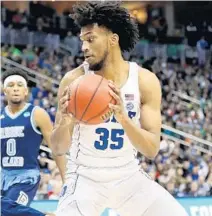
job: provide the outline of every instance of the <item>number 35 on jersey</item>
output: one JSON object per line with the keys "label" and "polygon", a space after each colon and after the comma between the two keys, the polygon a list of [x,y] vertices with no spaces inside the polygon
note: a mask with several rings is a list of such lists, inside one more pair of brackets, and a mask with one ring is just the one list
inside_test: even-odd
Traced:
{"label": "number 35 on jersey", "polygon": [[[106,128],[97,128],[96,131],[95,131],[98,136],[99,134],[99,140],[96,140],[94,144],[94,147],[99,150],[105,150],[109,148],[109,149],[114,150],[118,150],[122,148],[124,143],[123,134],[124,136],[124,130],[122,129],[113,129],[109,130]],[[129,112],[128,115],[131,118],[135,116],[137,114],[134,112]],[[116,119],[113,117],[111,120],[111,122],[117,123]]]}

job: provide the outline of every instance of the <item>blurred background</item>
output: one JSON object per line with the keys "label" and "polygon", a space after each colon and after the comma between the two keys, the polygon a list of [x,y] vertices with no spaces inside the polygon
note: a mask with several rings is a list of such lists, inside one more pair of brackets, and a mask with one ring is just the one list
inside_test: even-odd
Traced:
{"label": "blurred background", "polygon": [[[162,120],[163,126],[161,136],[161,150],[155,160],[151,161],[138,154],[141,167],[155,180],[164,187],[179,200],[191,216],[212,216],[212,15],[212,2],[200,1],[160,2],[148,1],[140,2],[128,1],[122,3],[124,7],[128,8],[132,16],[137,20],[140,33],[140,39],[134,50],[130,53],[123,53],[126,59],[137,62],[141,66],[154,72],[161,81],[163,97],[162,106]],[[29,75],[31,93],[28,100],[33,104],[45,108],[54,122],[57,103],[56,96],[59,82],[65,73],[80,65],[84,61],[81,49],[81,43],[78,37],[79,32],[70,15],[74,1],[1,1],[1,74],[9,67],[19,67]],[[62,182],[56,165],[52,158],[49,150],[44,143],[40,151],[41,182],[33,207],[43,210],[54,210],[61,190]],[[4,95],[1,94],[1,106],[4,106]],[[103,215],[116,215],[108,210]]]}

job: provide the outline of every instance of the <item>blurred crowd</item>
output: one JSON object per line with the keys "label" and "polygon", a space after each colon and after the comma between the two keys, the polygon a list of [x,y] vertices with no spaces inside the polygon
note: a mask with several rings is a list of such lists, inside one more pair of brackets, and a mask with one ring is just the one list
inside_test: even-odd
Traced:
{"label": "blurred crowd", "polygon": [[[161,82],[163,94],[162,111],[163,117],[163,123],[164,123],[175,128],[209,141],[212,141],[212,113],[209,111],[212,110],[212,70],[211,66],[204,68],[199,67],[194,65],[187,65],[183,67],[179,64],[173,64],[165,63],[159,64],[157,60],[153,63],[153,70],[159,78]],[[192,98],[198,98],[198,103],[194,101],[186,101],[182,100],[176,92],[184,94],[189,96]]]}

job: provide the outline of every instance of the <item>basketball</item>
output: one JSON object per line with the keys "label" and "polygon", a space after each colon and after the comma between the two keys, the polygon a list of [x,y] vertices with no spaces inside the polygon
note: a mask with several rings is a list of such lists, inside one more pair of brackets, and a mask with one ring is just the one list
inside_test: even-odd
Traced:
{"label": "basketball", "polygon": [[83,123],[88,124],[99,124],[105,121],[100,117],[111,112],[107,104],[111,103],[115,104],[115,101],[109,93],[110,88],[108,85],[108,80],[98,75],[92,74],[88,74],[90,75],[85,75],[76,80],[70,87],[71,94],[69,103],[68,107],[68,111],[78,120]]}

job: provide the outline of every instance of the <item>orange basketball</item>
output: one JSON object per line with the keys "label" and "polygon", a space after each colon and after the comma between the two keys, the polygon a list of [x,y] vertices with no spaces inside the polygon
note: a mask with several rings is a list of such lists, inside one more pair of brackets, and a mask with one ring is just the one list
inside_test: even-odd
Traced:
{"label": "orange basketball", "polygon": [[115,104],[115,100],[113,99],[109,93],[110,86],[109,88],[108,84],[108,80],[104,78],[101,76],[93,74],[88,74],[90,75],[85,75],[81,77],[72,84],[70,88],[71,95],[68,107],[68,111],[74,115],[77,120],[86,124],[98,124],[104,122],[101,118],[101,116],[107,113],[109,113],[109,109],[108,104],[111,103]]}

